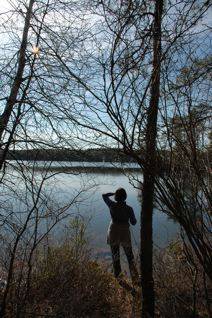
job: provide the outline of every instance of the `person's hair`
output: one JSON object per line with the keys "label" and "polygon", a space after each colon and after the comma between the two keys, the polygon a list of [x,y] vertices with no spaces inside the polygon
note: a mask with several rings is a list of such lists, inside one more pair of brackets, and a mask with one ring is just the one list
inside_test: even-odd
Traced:
{"label": "person's hair", "polygon": [[118,188],[115,193],[115,200],[118,202],[122,202],[126,200],[127,196],[127,194],[124,188]]}

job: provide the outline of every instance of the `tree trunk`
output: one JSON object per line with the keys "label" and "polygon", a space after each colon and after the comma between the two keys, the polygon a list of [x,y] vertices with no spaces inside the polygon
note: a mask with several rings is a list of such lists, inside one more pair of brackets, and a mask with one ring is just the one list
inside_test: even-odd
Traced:
{"label": "tree trunk", "polygon": [[36,0],[30,0],[29,3],[26,14],[24,27],[23,31],[22,40],[19,52],[19,56],[18,63],[17,72],[12,85],[11,89],[10,94],[8,97],[6,105],[4,111],[0,117],[0,170],[1,170],[5,156],[4,149],[2,149],[3,141],[3,134],[7,126],[14,106],[17,102],[17,99],[18,95],[23,79],[23,75],[26,63],[25,54],[26,54],[28,35],[30,26],[30,22],[32,13],[32,8],[35,1]]}
{"label": "tree trunk", "polygon": [[153,264],[153,245],[152,232],[153,234],[152,226],[153,210],[154,188],[156,169],[156,148],[157,126],[157,120],[159,100],[160,90],[160,75],[161,53],[161,19],[163,8],[163,0],[155,1],[155,7],[153,43],[153,65],[152,74],[150,103],[149,105],[147,117],[145,156],[145,163],[143,176],[144,178],[143,182],[142,201],[141,224],[141,230],[140,234],[141,244],[141,256],[140,254],[142,293],[142,318],[150,318],[154,317],[155,298],[154,295]]}

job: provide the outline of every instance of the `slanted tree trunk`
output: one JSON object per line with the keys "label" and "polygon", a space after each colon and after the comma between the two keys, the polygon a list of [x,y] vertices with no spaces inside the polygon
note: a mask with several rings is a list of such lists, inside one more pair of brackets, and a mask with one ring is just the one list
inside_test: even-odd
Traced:
{"label": "slanted tree trunk", "polygon": [[27,44],[31,18],[33,5],[35,1],[36,0],[30,0],[29,3],[26,14],[24,27],[23,31],[22,40],[19,52],[18,65],[16,75],[13,81],[13,82],[9,96],[8,96],[4,111],[0,117],[0,171],[1,169],[6,156],[6,151],[7,147],[2,149],[3,140],[3,135],[8,125],[9,120],[13,109],[15,104],[17,103],[17,99],[23,79],[23,75],[26,63],[26,57],[25,59],[26,54]]}
{"label": "slanted tree trunk", "polygon": [[143,182],[142,199],[141,226],[140,238],[141,240],[141,263],[140,261],[141,267],[142,299],[142,318],[150,318],[154,317],[155,298],[154,295],[153,264],[153,240],[152,236],[153,232],[152,226],[153,210],[154,187],[156,170],[156,148],[157,126],[157,120],[159,100],[160,90],[160,75],[161,53],[161,19],[163,8],[163,0],[157,0],[155,3],[155,7],[153,43],[153,64],[151,86],[151,94],[147,117],[147,121],[145,145],[145,163],[143,176],[144,178]]}
{"label": "slanted tree trunk", "polygon": [[[3,148],[3,139],[4,133],[7,128],[13,109],[17,101],[18,96],[23,79],[24,70],[26,65],[26,54],[28,38],[28,35],[30,27],[30,23],[32,14],[32,10],[35,0],[30,0],[29,3],[26,14],[25,21],[22,38],[19,54],[17,70],[16,75],[13,81],[9,96],[8,96],[4,111],[0,117],[0,171],[2,167],[6,156],[8,148],[7,146]],[[1,304],[0,311],[0,317],[4,317],[8,314],[6,313],[7,309],[7,299],[9,292],[10,284],[13,274],[13,266],[15,255],[14,253],[11,259],[9,272],[8,270],[7,285],[3,297]],[[17,248],[15,244],[14,250]],[[7,139],[10,140],[10,137]]]}

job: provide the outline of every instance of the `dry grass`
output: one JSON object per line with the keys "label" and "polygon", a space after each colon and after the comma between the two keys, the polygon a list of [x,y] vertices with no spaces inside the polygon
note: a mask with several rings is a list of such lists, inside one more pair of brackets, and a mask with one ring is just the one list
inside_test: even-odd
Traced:
{"label": "dry grass", "polygon": [[52,249],[47,259],[43,260],[37,265],[36,270],[33,275],[33,284],[28,302],[27,308],[28,316],[31,311],[37,315],[46,314],[50,314],[54,317],[77,317],[81,318],[86,317],[118,317],[129,317],[131,298],[118,284],[111,274],[105,271],[103,267],[96,262],[91,260],[86,256],[78,260],[73,257],[71,249],[67,246]]}
{"label": "dry grass", "polygon": [[[87,252],[85,246],[78,250],[68,242],[59,246],[53,247],[48,251],[48,255],[37,254],[34,263],[29,293],[24,305],[18,307],[18,301],[16,297],[16,291],[17,285],[14,283],[11,287],[8,310],[8,318],[17,317],[17,308],[19,308],[20,318],[40,317],[71,318],[134,318],[140,317],[141,303],[141,294],[132,297],[132,295],[119,285],[110,272],[109,274],[104,265],[92,260]],[[197,266],[195,270],[184,256],[180,245],[176,244],[163,251],[156,253],[155,264],[156,317],[165,318],[202,318],[210,317],[206,300],[206,296],[204,282],[201,269]],[[210,294],[212,290],[207,282],[208,287],[206,291]]]}
{"label": "dry grass", "polygon": [[206,278],[207,291],[204,285],[204,277],[203,272],[197,262],[195,264],[195,258],[193,259],[194,263],[192,264],[185,256],[182,245],[181,243],[175,243],[165,250],[157,254],[155,262],[155,278],[156,304],[158,317],[167,318],[202,318],[211,317],[208,311],[208,307],[206,293],[208,292],[209,299],[211,298],[212,286]]}

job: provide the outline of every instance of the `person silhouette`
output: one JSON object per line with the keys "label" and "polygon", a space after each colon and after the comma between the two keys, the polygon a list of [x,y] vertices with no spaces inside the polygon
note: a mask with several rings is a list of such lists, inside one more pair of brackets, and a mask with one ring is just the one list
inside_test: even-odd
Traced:
{"label": "person silhouette", "polygon": [[[132,248],[130,229],[129,221],[134,226],[137,222],[133,209],[129,206],[126,203],[127,194],[124,188],[118,188],[115,193],[109,192],[111,193],[101,194],[104,201],[109,208],[111,217],[111,221],[108,229],[107,238],[107,243],[111,246],[112,258],[113,264],[114,276],[119,279],[121,278],[120,248],[122,246],[126,255],[128,262],[131,276],[133,284],[137,284],[139,276],[136,268]],[[114,196],[115,201],[110,199],[111,196]]]}

